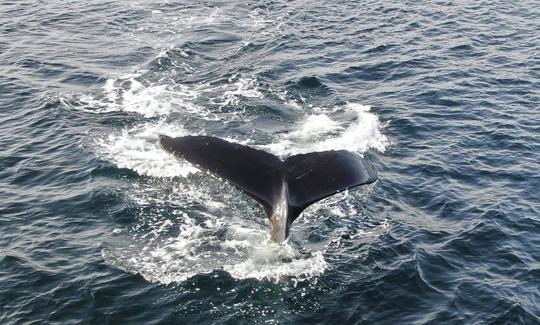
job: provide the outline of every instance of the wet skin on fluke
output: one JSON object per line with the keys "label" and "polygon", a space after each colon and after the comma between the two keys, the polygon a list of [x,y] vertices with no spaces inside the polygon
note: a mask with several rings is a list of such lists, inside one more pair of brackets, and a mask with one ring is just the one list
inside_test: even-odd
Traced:
{"label": "wet skin on fluke", "polygon": [[161,134],[159,143],[169,153],[217,176],[227,181],[260,203],[270,221],[270,229],[271,239],[279,244],[288,238],[291,225],[308,206],[320,200],[344,190],[374,182],[378,179],[376,170],[368,161],[349,151],[343,150],[315,152],[290,156],[283,161],[273,154],[247,146],[229,142],[219,138],[207,136],[188,136],[173,138]]}

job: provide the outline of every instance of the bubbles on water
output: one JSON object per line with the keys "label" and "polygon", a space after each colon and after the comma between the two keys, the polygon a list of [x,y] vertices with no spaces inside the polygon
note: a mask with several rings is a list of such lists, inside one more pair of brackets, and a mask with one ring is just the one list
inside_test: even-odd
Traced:
{"label": "bubbles on water", "polygon": [[223,95],[221,98],[220,106],[238,105],[242,97],[251,98],[262,98],[263,96],[262,92],[258,88],[257,84],[256,79],[243,77],[236,74],[227,80],[229,81],[228,85],[222,86],[224,88]]}
{"label": "bubbles on water", "polygon": [[[256,75],[236,73],[213,82],[198,82],[182,84],[170,79],[153,80],[154,73],[136,68],[135,72],[108,78],[100,89],[76,98],[69,107],[95,113],[122,112],[133,113],[138,119],[135,123],[122,129],[92,135],[92,150],[102,158],[121,168],[126,168],[149,178],[134,180],[126,196],[136,211],[135,221],[125,228],[115,227],[109,240],[103,243],[102,254],[108,263],[129,272],[139,274],[149,281],[167,284],[183,282],[197,275],[225,271],[236,279],[253,279],[277,282],[289,279],[294,283],[315,281],[330,268],[329,250],[383,233],[376,228],[361,226],[362,214],[357,202],[366,199],[359,194],[351,195],[347,192],[310,207],[295,223],[292,239],[282,245],[277,245],[270,240],[266,218],[261,208],[234,188],[200,172],[190,164],[177,160],[160,147],[158,139],[159,133],[177,137],[194,133],[186,131],[198,126],[197,134],[213,134],[212,126],[250,119],[253,112],[246,109],[252,101],[271,100],[301,116],[286,132],[281,131],[274,134],[254,134],[240,139],[234,133],[221,136],[269,151],[283,158],[298,153],[328,150],[345,149],[361,154],[370,149],[384,151],[389,142],[382,133],[383,126],[369,107],[356,103],[348,103],[327,107],[312,106],[301,97],[293,96],[277,86],[263,85]],[[194,71],[189,53],[168,45],[156,58],[182,67],[182,71]],[[213,22],[220,21],[221,14],[218,9],[209,18]],[[261,139],[272,139],[270,144],[260,144]],[[332,226],[339,219],[339,227]]]}
{"label": "bubbles on water", "polygon": [[[128,193],[129,199],[139,207],[139,213],[133,224],[126,229],[115,230],[111,239],[103,244],[102,254],[108,263],[129,272],[139,274],[149,281],[167,284],[184,282],[196,275],[224,271],[236,279],[252,279],[275,282],[290,281],[294,283],[316,281],[330,267],[327,254],[333,255],[339,247],[355,245],[375,240],[389,228],[386,223],[372,222],[362,226],[366,219],[359,213],[359,199],[363,194],[343,193],[312,206],[295,222],[293,235],[289,241],[282,245],[275,244],[270,239],[266,217],[261,209],[249,198],[230,186],[212,177],[204,175],[199,182],[187,182],[174,180],[152,181],[134,184],[135,190]],[[325,226],[327,221],[341,219],[339,228]],[[320,238],[313,242],[312,235],[316,234]]]}
{"label": "bubbles on water", "polygon": [[180,127],[160,121],[135,126],[131,128],[96,137],[95,142],[97,146],[96,150],[101,157],[112,162],[120,168],[127,168],[135,171],[141,175],[160,177],[186,176],[190,174],[199,171],[187,162],[181,162],[163,150],[159,144],[159,135],[164,134],[175,136],[186,135],[186,132]]}
{"label": "bubbles on water", "polygon": [[327,264],[321,251],[312,252],[308,257],[294,259],[289,262],[282,262],[287,258],[294,258],[294,254],[280,254],[282,251],[268,250],[264,252],[263,259],[258,256],[252,257],[239,264],[229,265],[223,269],[237,279],[243,279],[252,278],[260,280],[269,280],[278,281],[284,278],[292,278],[296,281],[305,281],[320,276],[327,269]]}
{"label": "bubbles on water", "polygon": [[322,135],[327,135],[338,132],[343,129],[339,124],[339,123],[331,119],[325,114],[318,115],[311,115],[306,118],[304,122],[300,125],[298,129],[288,134],[288,137],[293,138],[298,138],[303,140],[307,140],[313,137],[319,137]]}
{"label": "bubbles on water", "polygon": [[199,88],[180,84],[165,84],[146,82],[141,82],[143,72],[137,72],[107,79],[101,90],[95,93],[83,95],[78,99],[76,108],[95,113],[122,112],[127,112],[136,113],[147,118],[162,116],[166,116],[174,112],[182,112],[188,114],[195,115],[201,118],[208,118],[211,113],[196,105],[195,100],[199,94]]}
{"label": "bubbles on water", "polygon": [[[164,180],[134,185],[128,197],[141,209],[140,220],[129,229],[115,230],[112,239],[104,244],[103,255],[107,262],[129,272],[140,274],[149,281],[167,284],[183,282],[197,274],[208,274],[221,269],[237,279],[252,278],[267,281],[291,279],[295,282],[311,281],[321,276],[329,267],[325,254],[327,250],[343,245],[342,241],[356,238],[354,227],[359,227],[358,223],[352,223],[344,228],[321,230],[319,218],[345,218],[359,214],[355,207],[347,204],[349,197],[334,197],[324,204],[306,211],[295,225],[295,234],[303,243],[313,233],[318,233],[326,244],[319,242],[308,249],[298,247],[293,240],[283,245],[277,245],[270,241],[266,219],[261,209],[250,210],[247,199],[231,188],[219,193],[207,189],[209,183],[198,184],[190,175],[199,171],[189,164],[175,159],[159,146],[158,135],[182,136],[189,134],[178,120],[167,118],[177,107],[189,115],[204,118],[211,110],[189,102],[205,93],[219,93],[217,104],[236,105],[244,98],[260,98],[264,96],[255,79],[234,75],[226,84],[198,86],[193,92],[185,91],[189,96],[171,94],[169,86],[145,86],[132,76],[121,81],[110,79],[105,85],[101,103],[107,103],[109,108],[125,108],[128,102],[131,110],[144,116],[165,115],[159,121],[144,121],[124,129],[97,136],[94,142],[99,155],[119,167],[133,170],[142,175]],[[388,143],[381,131],[381,125],[376,115],[366,106],[350,103],[331,108],[317,107],[311,108],[312,113],[274,143],[259,146],[283,157],[300,152],[337,149],[345,149],[363,153],[371,147],[383,151]],[[188,111],[195,106],[194,115]],[[203,175],[213,182],[221,182]],[[246,139],[248,145],[254,139]]]}
{"label": "bubbles on water", "polygon": [[382,124],[369,106],[362,105],[355,103],[347,103],[346,105],[329,108],[318,107],[313,109],[315,113],[309,116],[297,124],[294,131],[285,134],[276,142],[261,147],[283,157],[294,154],[330,150],[348,150],[361,154],[372,148],[383,152],[389,144],[387,137],[382,133]]}
{"label": "bubbles on water", "polygon": [[[257,222],[237,216],[233,218],[219,214],[219,210],[205,211],[197,215],[197,212],[175,212],[167,217],[158,212],[151,217],[147,215],[144,228],[139,225],[128,231],[117,231],[112,239],[104,244],[102,252],[107,262],[126,271],[139,274],[149,281],[167,284],[182,282],[198,274],[207,274],[219,270],[225,271],[235,278],[240,279],[254,278],[259,280],[278,281],[284,278],[293,278],[297,281],[304,281],[323,274],[327,264],[321,251],[314,251],[308,254],[299,252],[294,246],[288,243],[281,245],[271,242],[267,229]],[[264,214],[257,216],[265,223]],[[154,218],[152,222],[147,221]]]}
{"label": "bubbles on water", "polygon": [[[308,209],[295,225],[295,234],[303,243],[313,233],[319,233],[326,243],[311,245],[311,249],[297,247],[293,240],[281,246],[270,241],[265,216],[261,209],[249,212],[247,199],[231,188],[221,193],[227,193],[226,198],[216,199],[221,194],[206,190],[210,183],[193,185],[193,179],[187,177],[198,171],[193,166],[177,160],[161,149],[158,143],[158,135],[182,136],[187,134],[182,124],[163,118],[158,121],[144,122],[129,128],[98,137],[96,141],[99,154],[119,167],[132,169],[140,174],[166,180],[172,177],[183,177],[175,180],[133,186],[132,200],[141,207],[141,220],[130,230],[116,231],[112,240],[104,244],[103,255],[109,263],[129,272],[140,274],[149,281],[168,284],[182,282],[198,274],[207,274],[221,269],[237,279],[252,278],[267,281],[279,281],[292,278],[294,282],[311,281],[322,275],[329,266],[325,256],[326,250],[341,246],[342,242],[366,234],[359,230],[355,236],[355,228],[362,229],[357,222],[343,228],[323,230],[319,227],[320,218],[345,218],[357,215],[358,211],[355,206],[344,202],[358,198],[349,198],[348,192]],[[309,115],[275,143],[261,147],[283,157],[300,152],[337,149],[345,149],[363,153],[371,147],[383,151],[388,143],[381,131],[381,124],[367,106],[350,103],[332,108],[314,107]],[[219,86],[222,102],[227,105],[237,104],[243,97],[259,98],[265,95],[258,89],[256,80],[233,75],[227,84]],[[172,207],[172,211],[151,210],[147,207]],[[115,99],[117,95],[112,87],[110,99]],[[166,87],[154,88],[166,92]],[[213,182],[220,183],[217,179],[209,178]],[[199,88],[200,92],[208,89]],[[254,140],[247,139],[248,144]]]}

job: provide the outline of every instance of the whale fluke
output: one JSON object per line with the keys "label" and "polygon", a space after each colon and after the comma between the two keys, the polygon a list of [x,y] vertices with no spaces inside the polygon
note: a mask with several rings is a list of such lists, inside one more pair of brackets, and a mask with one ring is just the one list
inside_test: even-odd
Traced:
{"label": "whale fluke", "polygon": [[327,151],[293,155],[282,161],[276,156],[266,152],[236,143],[232,143],[219,138],[207,136],[187,136],[175,138],[160,135],[160,144],[168,152],[227,181],[261,204],[270,221],[272,241],[282,242],[287,239],[292,222],[310,205],[320,200],[344,190],[377,181],[377,172],[369,162],[346,150]]}

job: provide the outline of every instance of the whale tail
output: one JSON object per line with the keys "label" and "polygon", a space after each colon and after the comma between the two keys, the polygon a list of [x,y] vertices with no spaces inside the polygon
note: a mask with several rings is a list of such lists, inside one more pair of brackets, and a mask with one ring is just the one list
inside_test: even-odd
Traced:
{"label": "whale tail", "polygon": [[291,225],[304,209],[313,203],[344,190],[377,181],[377,172],[369,162],[346,150],[336,150],[294,155],[282,161],[278,157],[267,152],[214,137],[204,136],[187,136],[174,138],[163,135],[159,137],[161,146],[168,152],[227,181],[261,204],[270,221],[272,241],[281,242],[287,239]]}

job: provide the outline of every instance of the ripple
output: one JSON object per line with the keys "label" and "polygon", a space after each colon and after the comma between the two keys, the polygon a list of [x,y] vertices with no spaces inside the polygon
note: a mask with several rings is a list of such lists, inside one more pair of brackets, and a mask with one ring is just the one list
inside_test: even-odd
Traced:
{"label": "ripple", "polygon": [[[1,105],[0,170],[0,294],[5,302],[0,308],[1,323],[55,322],[60,323],[258,323],[539,323],[539,280],[538,123],[537,12],[528,3],[423,4],[410,2],[405,9],[393,3],[340,3],[267,1],[247,6],[241,2],[199,3],[119,2],[80,3],[60,1],[3,2],[0,6]],[[269,243],[265,215],[254,202],[235,189],[164,154],[156,142],[159,133],[213,135],[261,148],[283,157],[305,151],[347,149],[366,156],[379,169],[379,181],[369,186],[342,193],[310,207],[295,223],[290,241],[282,247]]]}

